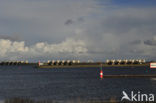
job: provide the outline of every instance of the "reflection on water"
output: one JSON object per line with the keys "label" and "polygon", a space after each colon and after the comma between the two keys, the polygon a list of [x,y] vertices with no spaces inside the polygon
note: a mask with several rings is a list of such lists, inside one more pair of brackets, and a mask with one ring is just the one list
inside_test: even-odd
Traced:
{"label": "reflection on water", "polygon": [[[4,100],[9,98],[28,98],[35,101],[37,100],[40,101],[45,100],[62,101],[77,100],[77,98],[80,98],[80,100],[87,101],[108,101],[112,100],[112,96],[115,100],[120,101],[121,99],[123,89],[126,93],[130,93],[132,91],[140,91],[143,93],[147,93],[147,94],[151,93],[156,94],[156,90],[155,85],[156,85],[156,81],[151,79],[152,78],[105,78],[101,80],[99,77],[99,74],[100,68],[76,68],[68,69],[70,68],[58,69],[40,69],[34,68],[31,66],[0,66],[0,100]],[[105,67],[107,68],[103,68],[104,75],[107,74],[156,74],[156,70],[154,69],[150,69],[147,67],[139,67],[135,68],[127,67]]]}

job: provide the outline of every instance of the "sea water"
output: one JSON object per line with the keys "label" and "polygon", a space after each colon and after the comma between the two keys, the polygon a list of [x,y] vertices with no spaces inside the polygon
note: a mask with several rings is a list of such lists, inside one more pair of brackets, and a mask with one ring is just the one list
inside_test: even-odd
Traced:
{"label": "sea water", "polygon": [[[112,97],[119,101],[120,101],[122,96],[122,91],[127,91],[125,92],[129,93],[132,91],[139,91],[143,93],[152,93],[156,95],[156,79],[154,78],[106,78],[100,79],[100,68],[55,68],[51,69],[41,68],[36,68],[33,66],[0,66],[0,100],[3,100],[11,98],[29,98],[37,100],[48,100],[65,101],[77,99],[86,100],[98,100],[109,101]],[[130,74],[156,74],[156,69],[151,69],[148,67],[103,67],[103,74],[106,75]]]}

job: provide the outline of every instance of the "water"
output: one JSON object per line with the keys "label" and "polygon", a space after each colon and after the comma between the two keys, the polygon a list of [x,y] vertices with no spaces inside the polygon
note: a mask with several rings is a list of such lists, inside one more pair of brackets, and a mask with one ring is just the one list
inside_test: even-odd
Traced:
{"label": "water", "polygon": [[[136,92],[140,91],[142,93],[147,93],[145,94],[151,93],[156,94],[156,79],[154,78],[105,78],[101,80],[99,77],[100,68],[74,68],[52,69],[39,69],[35,68],[32,66],[0,66],[0,100],[4,100],[4,99],[17,97],[22,98],[30,98],[38,100],[56,100],[61,101],[77,99],[88,100],[109,100],[113,97],[120,101],[120,100],[122,96],[122,92],[123,90],[129,93],[132,91],[136,91]],[[156,74],[156,69],[150,69],[147,67],[113,67],[106,67],[104,68],[103,69],[104,75],[111,74]]]}

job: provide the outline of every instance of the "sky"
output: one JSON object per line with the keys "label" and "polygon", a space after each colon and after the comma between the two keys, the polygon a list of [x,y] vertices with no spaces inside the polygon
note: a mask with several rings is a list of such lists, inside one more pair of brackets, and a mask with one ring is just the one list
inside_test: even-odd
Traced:
{"label": "sky", "polygon": [[90,60],[99,61],[104,61],[107,59],[137,59],[156,60],[156,5],[156,0],[1,0],[0,3],[0,60],[27,60],[31,61],[59,59],[63,60],[72,59],[78,59],[82,61]]}

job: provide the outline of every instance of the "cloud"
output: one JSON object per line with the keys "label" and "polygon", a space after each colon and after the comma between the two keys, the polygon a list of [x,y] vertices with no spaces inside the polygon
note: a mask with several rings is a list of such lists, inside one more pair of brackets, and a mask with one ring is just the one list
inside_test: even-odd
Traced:
{"label": "cloud", "polygon": [[153,40],[148,40],[144,41],[144,44],[152,46],[156,46],[156,36],[155,36],[151,39]]}
{"label": "cloud", "polygon": [[12,41],[16,41],[20,40],[20,37],[17,35],[11,35],[13,36],[7,35],[0,35],[0,39],[7,39]]}
{"label": "cloud", "polygon": [[65,59],[70,57],[70,55],[80,56],[86,53],[87,53],[87,49],[85,43],[83,41],[79,40],[75,40],[71,38],[69,38],[64,41],[60,43],[56,44],[49,44],[45,42],[39,42],[33,45],[27,46],[26,46],[24,41],[16,42],[18,41],[13,41],[2,39],[0,39],[0,49],[1,55],[0,53],[0,58],[4,58],[17,60],[18,59],[25,58],[30,59],[30,57],[38,58],[43,56],[47,57],[47,56],[55,58],[56,57],[62,54],[67,56],[61,57]]}
{"label": "cloud", "polygon": [[[124,7],[124,8],[117,7],[117,8],[112,10],[108,13],[109,9],[104,10],[103,16],[96,17],[96,20],[92,19],[89,21],[86,20],[85,22],[89,22],[88,27],[83,27],[81,30],[83,31],[82,36],[81,34],[82,39],[86,39],[88,47],[90,48],[88,50],[94,52],[92,51],[96,50],[96,53],[92,54],[97,58],[144,58],[148,59],[156,57],[154,54],[156,51],[153,47],[150,47],[146,45],[141,41],[144,41],[154,36],[156,32],[155,26],[156,24],[156,13],[154,12],[156,8],[151,7],[147,8],[141,7],[140,8],[136,7],[132,8],[128,7],[129,8]],[[155,40],[150,40],[150,44],[154,44]],[[83,28],[87,28],[86,30]]]}
{"label": "cloud", "polygon": [[72,19],[68,19],[65,23],[65,25],[68,25],[73,24],[73,20]]}
{"label": "cloud", "polygon": [[66,20],[64,24],[66,25],[70,25],[75,23],[76,24],[82,23],[86,21],[85,20],[83,17],[80,17],[75,20],[70,19]]}
{"label": "cloud", "polygon": [[133,40],[135,41],[131,41],[130,44],[135,45],[142,43],[141,42],[141,40]]}
{"label": "cloud", "polygon": [[144,44],[154,46],[156,45],[156,40],[148,40],[144,41]]}
{"label": "cloud", "polygon": [[[24,48],[28,48],[29,52],[22,53],[25,54],[36,56],[34,58],[40,57],[40,56],[46,57],[48,54],[53,53],[55,54],[55,57],[58,57],[58,58],[62,56],[61,54],[65,53],[66,52],[70,54],[69,52],[63,50],[64,52],[60,52],[60,49],[58,50],[56,46],[54,51],[53,49],[47,49],[43,47],[48,47],[48,48],[54,47],[54,44],[60,44],[65,40],[65,38],[73,38],[73,40],[81,40],[85,44],[85,48],[87,48],[87,55],[86,56],[83,56],[86,60],[87,58],[92,58],[96,60],[104,60],[104,59],[110,58],[131,58],[131,57],[139,58],[139,57],[146,57],[147,59],[149,59],[154,56],[153,53],[155,53],[156,50],[155,50],[154,45],[155,45],[155,40],[154,39],[150,39],[156,34],[156,7],[155,6],[146,6],[146,5],[142,5],[142,6],[131,6],[130,4],[129,6],[120,5],[120,4],[112,4],[110,0],[102,1],[101,0],[77,0],[73,1],[73,0],[66,0],[66,2],[64,0],[44,0],[44,1],[32,0],[32,1],[20,1],[20,0],[8,1],[7,0],[4,1],[0,1],[0,22],[2,23],[0,25],[1,34],[10,34],[14,32],[20,32],[25,42],[24,42],[24,47],[22,48],[25,50]],[[12,55],[15,54],[17,55],[20,51],[12,52]],[[37,45],[42,46],[44,49],[39,49]],[[10,39],[8,37],[2,37],[1,39]],[[71,50],[75,54],[77,53],[73,49]],[[73,55],[67,56],[72,58]],[[55,50],[57,50],[57,53],[54,53]],[[58,52],[59,53],[59,56],[56,56]],[[53,44],[53,46],[49,46],[50,44]],[[30,46],[25,46],[26,44]],[[7,52],[4,52],[7,55]],[[10,45],[12,45],[12,41]],[[65,48],[65,47],[61,47],[61,48]],[[81,54],[80,52],[78,54]],[[39,41],[40,43],[38,44]]]}
{"label": "cloud", "polygon": [[[27,41],[30,43],[38,42],[37,40],[52,42],[54,43],[63,41],[65,38],[70,37],[74,35],[72,31],[73,27],[68,28],[65,24],[69,24],[69,22],[74,21],[83,21],[80,18],[86,17],[95,12],[94,5],[97,3],[93,0],[78,0],[74,1],[70,0],[65,1],[63,0],[51,0],[37,1],[39,0],[25,1],[15,0],[13,1],[0,1],[0,10],[1,8],[0,15],[0,23],[1,21],[0,27],[0,31],[2,31],[7,34],[9,34],[13,32],[17,32],[21,33],[22,37]],[[35,38],[37,39],[32,39]]]}

